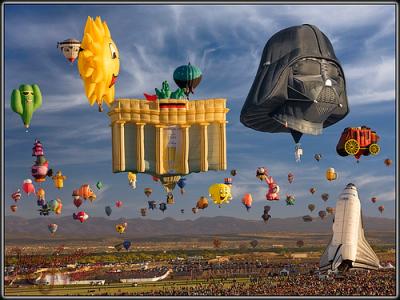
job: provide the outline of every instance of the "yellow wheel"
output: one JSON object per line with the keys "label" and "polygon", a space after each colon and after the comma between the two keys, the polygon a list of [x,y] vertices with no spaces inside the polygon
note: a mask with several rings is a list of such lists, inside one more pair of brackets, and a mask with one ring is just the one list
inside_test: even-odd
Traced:
{"label": "yellow wheel", "polygon": [[380,151],[380,146],[377,144],[371,144],[369,147],[369,152],[373,155],[377,155]]}
{"label": "yellow wheel", "polygon": [[358,142],[354,139],[350,139],[346,141],[344,146],[346,153],[348,153],[350,155],[354,155],[360,150],[360,146]]}

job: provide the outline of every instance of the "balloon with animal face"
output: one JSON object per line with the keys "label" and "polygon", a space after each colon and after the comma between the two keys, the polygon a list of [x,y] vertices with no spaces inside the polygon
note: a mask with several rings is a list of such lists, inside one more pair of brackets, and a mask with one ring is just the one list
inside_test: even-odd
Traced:
{"label": "balloon with animal face", "polygon": [[88,199],[91,201],[95,200],[96,198],[96,196],[92,189],[90,188],[89,184],[84,184],[77,190],[77,194],[81,197],[86,200]]}
{"label": "balloon with animal face", "polygon": [[259,167],[258,169],[257,167],[256,173],[256,177],[261,181],[265,181],[266,177],[267,177],[268,171],[267,169],[263,167]]}
{"label": "balloon with animal face", "polygon": [[230,185],[229,186],[225,184],[220,184],[216,183],[218,184],[214,184],[209,187],[209,195],[212,199],[215,204],[219,205],[227,203],[229,203],[232,198]]}
{"label": "balloon with animal face", "polygon": [[35,84],[31,85],[25,84],[21,84],[19,88],[12,91],[11,100],[11,107],[14,112],[20,115],[25,127],[25,128],[29,128],[32,118],[33,114],[42,104],[42,95],[39,86]]}
{"label": "balloon with animal face", "polygon": [[31,169],[31,173],[34,178],[35,182],[40,182],[40,183],[45,181],[47,176],[51,177],[52,175],[52,169],[49,169],[49,163],[44,156],[37,156],[37,158],[34,164]]}
{"label": "balloon with animal face", "polygon": [[266,176],[266,178],[265,180],[268,185],[269,189],[266,195],[266,199],[270,201],[277,201],[281,198],[279,198],[279,194],[280,188],[274,180],[272,176]]}

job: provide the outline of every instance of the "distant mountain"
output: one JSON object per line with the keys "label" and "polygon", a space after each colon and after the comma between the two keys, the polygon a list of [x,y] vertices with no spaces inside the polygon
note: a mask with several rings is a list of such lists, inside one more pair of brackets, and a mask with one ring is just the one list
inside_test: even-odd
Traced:
{"label": "distant mountain", "polygon": [[[6,216],[5,221],[5,236],[6,242],[26,240],[33,241],[47,240],[50,235],[47,226],[51,223],[58,223],[58,230],[55,235],[57,240],[103,240],[116,237],[115,224],[127,221],[128,225],[124,238],[160,238],[168,236],[198,236],[241,234],[256,234],[274,232],[315,233],[328,234],[332,232],[332,216],[328,216],[323,220],[318,218],[310,222],[303,222],[302,217],[286,218],[271,218],[268,222],[240,219],[232,217],[203,217],[193,220],[185,220],[181,221],[168,217],[161,220],[155,220],[142,218],[111,220],[101,217],[94,217],[82,224],[71,217],[44,217],[29,219],[16,216]],[[366,233],[371,232],[395,232],[395,219],[364,217],[364,224]]]}

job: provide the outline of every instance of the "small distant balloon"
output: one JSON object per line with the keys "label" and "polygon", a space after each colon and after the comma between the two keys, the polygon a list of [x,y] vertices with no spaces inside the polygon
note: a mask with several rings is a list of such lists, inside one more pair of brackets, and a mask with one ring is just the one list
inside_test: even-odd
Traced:
{"label": "small distant balloon", "polygon": [[309,190],[311,194],[313,194],[317,191],[316,190],[313,186],[312,188],[309,189],[311,190]]}
{"label": "small distant balloon", "polygon": [[385,165],[388,167],[392,164],[392,160],[388,158],[384,160]]}
{"label": "small distant balloon", "polygon": [[248,193],[247,193],[243,196],[242,200],[242,204],[246,207],[247,212],[251,208],[253,200],[252,197],[252,195]]}
{"label": "small distant balloon", "polygon": [[53,234],[57,231],[58,227],[58,225],[56,224],[50,224],[49,223],[48,228],[51,233],[52,234]]}
{"label": "small distant balloon", "polygon": [[322,156],[321,154],[315,154],[314,156],[315,160],[319,162],[321,160]]}
{"label": "small distant balloon", "polygon": [[326,211],[322,210],[321,211],[320,210],[318,214],[319,216],[322,220],[324,219],[326,215]]}
{"label": "small distant balloon", "polygon": [[384,206],[382,205],[378,207],[378,209],[382,215],[383,211],[384,213]]}
{"label": "small distant balloon", "polygon": [[110,216],[112,212],[112,208],[110,206],[106,206],[105,209],[105,213],[108,215],[106,216]]}
{"label": "small distant balloon", "polygon": [[326,209],[327,213],[332,214],[334,213],[334,208],[332,207],[327,207]]}
{"label": "small distant balloon", "polygon": [[148,198],[152,193],[152,189],[150,188],[145,188],[144,191],[145,194]]}
{"label": "small distant balloon", "polygon": [[167,208],[167,204],[165,203],[161,203],[159,204],[159,208],[164,214],[164,212]]}
{"label": "small distant balloon", "polygon": [[288,176],[288,181],[291,185],[292,181],[293,183],[294,177],[293,173],[289,173]]}
{"label": "small distant balloon", "polygon": [[269,213],[263,212],[265,213],[261,216],[265,223],[271,218],[271,215],[267,214]]}
{"label": "small distant balloon", "polygon": [[329,194],[328,193],[325,193],[321,194],[321,196],[322,200],[326,202],[326,200],[327,202],[329,198]]}
{"label": "small distant balloon", "polygon": [[147,212],[147,209],[146,208],[142,208],[140,209],[141,215],[142,216],[146,216]]}
{"label": "small distant balloon", "polygon": [[271,207],[268,205],[266,206],[264,206],[264,212],[267,213],[270,211]]}
{"label": "small distant balloon", "polygon": [[117,202],[116,200],[115,206],[118,208],[122,207],[123,203],[122,201],[118,200]]}
{"label": "small distant balloon", "polygon": [[304,246],[304,241],[302,240],[298,240],[296,243],[296,244],[299,248]]}
{"label": "small distant balloon", "polygon": [[129,250],[129,249],[131,246],[131,241],[127,240],[126,239],[123,243],[123,247],[127,250]]}
{"label": "small distant balloon", "polygon": [[305,215],[307,216],[303,216],[303,221],[306,222],[310,222],[314,219],[309,215]]}
{"label": "small distant balloon", "polygon": [[377,197],[372,197],[371,199],[372,203],[376,203],[377,201]]}
{"label": "small distant balloon", "polygon": [[33,184],[31,179],[27,179],[23,181],[23,185],[22,187],[23,191],[29,195],[32,193],[35,193],[35,188]]}
{"label": "small distant balloon", "polygon": [[20,200],[22,195],[20,189],[17,190],[17,191],[11,194],[11,198],[16,202]]}
{"label": "small distant balloon", "polygon": [[182,209],[179,211],[183,214],[184,213],[184,209]]}
{"label": "small distant balloon", "polygon": [[14,204],[10,206],[10,208],[12,212],[16,212],[17,210],[17,205]]}
{"label": "small distant balloon", "polygon": [[310,211],[311,212],[315,209],[315,205],[314,204],[310,204],[309,203],[308,208]]}
{"label": "small distant balloon", "polygon": [[98,181],[96,184],[97,189],[101,190],[99,189],[103,188],[104,185],[103,184],[101,181]]}
{"label": "small distant balloon", "polygon": [[198,208],[197,207],[193,207],[192,210],[192,211],[195,215],[198,211]]}
{"label": "small distant balloon", "polygon": [[154,210],[156,207],[156,201],[148,201],[148,205],[149,209]]}
{"label": "small distant balloon", "polygon": [[232,176],[236,176],[237,174],[237,170],[236,169],[232,169],[230,172]]}
{"label": "small distant balloon", "polygon": [[224,184],[231,186],[232,184],[232,178],[228,177],[229,178],[224,178]]}

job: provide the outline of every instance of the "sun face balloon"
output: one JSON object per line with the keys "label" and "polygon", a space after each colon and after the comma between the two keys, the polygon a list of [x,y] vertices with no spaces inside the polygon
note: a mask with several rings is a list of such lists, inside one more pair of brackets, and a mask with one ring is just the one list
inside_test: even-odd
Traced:
{"label": "sun face balloon", "polygon": [[119,53],[116,45],[112,39],[109,29],[105,21],[102,22],[100,17],[93,18],[88,17],[85,28],[80,51],[78,57],[78,69],[81,77],[84,83],[85,93],[91,106],[96,102],[99,107],[99,111],[103,111],[102,106],[103,101],[109,106],[114,100],[115,89],[114,85],[118,77],[120,64],[119,59]]}
{"label": "sun face balloon", "polygon": [[230,203],[228,202],[232,199],[231,190],[230,186],[224,184],[214,184],[209,187],[209,195],[213,200],[214,203],[220,205],[226,203]]}

